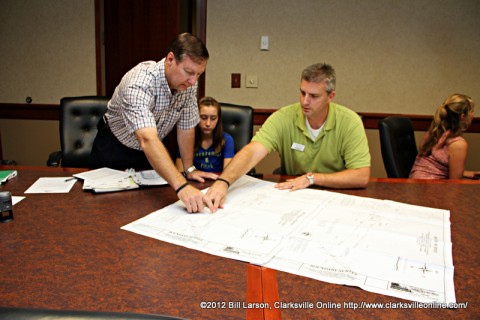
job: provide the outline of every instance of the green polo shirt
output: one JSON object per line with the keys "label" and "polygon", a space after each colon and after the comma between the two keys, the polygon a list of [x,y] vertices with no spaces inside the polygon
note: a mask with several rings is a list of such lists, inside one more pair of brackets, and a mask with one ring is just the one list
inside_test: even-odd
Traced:
{"label": "green polo shirt", "polygon": [[351,169],[370,167],[370,156],[368,142],[363,124],[358,114],[347,108],[334,103],[330,103],[327,118],[324,126],[315,141],[311,138],[305,123],[305,119],[299,102],[282,108],[272,114],[262,126],[252,140],[263,144],[269,152],[278,151],[280,155],[282,172],[291,175],[299,175],[309,172],[331,173]]}

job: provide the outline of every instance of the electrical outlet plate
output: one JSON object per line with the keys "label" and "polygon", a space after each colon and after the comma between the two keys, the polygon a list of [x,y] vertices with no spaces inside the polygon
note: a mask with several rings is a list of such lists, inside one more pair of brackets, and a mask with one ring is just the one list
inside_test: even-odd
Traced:
{"label": "electrical outlet plate", "polygon": [[240,88],[241,86],[241,74],[239,73],[232,73],[231,76],[231,88]]}
{"label": "electrical outlet plate", "polygon": [[246,75],[246,87],[249,88],[257,88],[258,86],[258,76],[256,75]]}

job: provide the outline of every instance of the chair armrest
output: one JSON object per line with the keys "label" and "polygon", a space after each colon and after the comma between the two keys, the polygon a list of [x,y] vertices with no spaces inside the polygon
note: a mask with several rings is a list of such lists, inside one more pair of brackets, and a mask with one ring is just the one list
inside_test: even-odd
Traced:
{"label": "chair armrest", "polygon": [[50,154],[47,161],[47,166],[52,167],[58,167],[60,166],[61,158],[61,151],[55,151]]}

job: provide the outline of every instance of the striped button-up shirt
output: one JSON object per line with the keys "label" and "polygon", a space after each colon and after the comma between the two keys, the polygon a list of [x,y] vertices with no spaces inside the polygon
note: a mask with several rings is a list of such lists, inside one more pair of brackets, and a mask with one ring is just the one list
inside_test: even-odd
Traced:
{"label": "striped button-up shirt", "polygon": [[199,123],[199,116],[197,102],[197,85],[190,87],[186,90],[173,93],[169,87],[166,79],[163,58],[160,62],[148,61],[140,63],[127,73],[122,79],[109,102],[106,116],[110,129],[120,142],[130,148],[142,150],[134,132],[142,128],[152,127],[157,129],[158,136],[162,140],[176,125],[183,130],[194,128]]}

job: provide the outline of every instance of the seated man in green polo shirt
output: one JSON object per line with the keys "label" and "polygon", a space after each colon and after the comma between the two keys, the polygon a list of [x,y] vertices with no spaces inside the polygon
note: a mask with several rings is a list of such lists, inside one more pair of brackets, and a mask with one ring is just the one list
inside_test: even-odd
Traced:
{"label": "seated man in green polo shirt", "polygon": [[334,68],[327,64],[313,64],[302,71],[300,90],[300,102],[295,104],[284,107],[275,112],[269,117],[250,143],[237,154],[205,195],[204,200],[207,204],[212,203],[214,210],[223,205],[227,192],[228,186],[256,165],[272,151],[276,151],[280,154],[282,172],[288,175],[294,175],[298,177],[276,185],[277,188],[295,190],[306,188],[313,184],[330,188],[363,188],[367,186],[370,175],[370,163],[371,159],[366,134],[361,119],[354,111],[332,102],[335,96],[335,84],[336,80]]}

